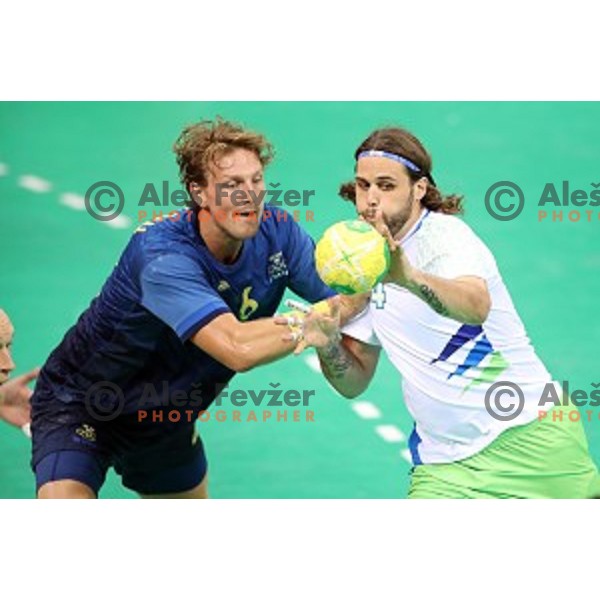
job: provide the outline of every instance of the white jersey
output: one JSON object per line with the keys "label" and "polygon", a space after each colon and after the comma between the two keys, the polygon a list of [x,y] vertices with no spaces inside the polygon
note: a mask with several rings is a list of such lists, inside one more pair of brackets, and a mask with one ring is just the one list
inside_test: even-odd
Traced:
{"label": "white jersey", "polygon": [[[467,325],[438,314],[424,301],[402,287],[392,284],[379,285],[373,292],[369,307],[342,329],[343,333],[364,342],[381,346],[402,377],[404,400],[416,424],[408,442],[414,464],[454,462],[471,456],[483,449],[506,429],[533,421],[538,415],[540,397],[551,376],[536,355],[499,272],[493,255],[466,223],[456,217],[423,210],[419,220],[400,243],[412,265],[423,272],[449,279],[470,275],[485,278],[491,298],[491,311],[483,326]],[[498,420],[491,415],[484,403],[485,394],[492,384],[501,380],[519,384],[525,399],[523,411],[512,420]],[[505,397],[500,405],[505,407],[509,403]]]}

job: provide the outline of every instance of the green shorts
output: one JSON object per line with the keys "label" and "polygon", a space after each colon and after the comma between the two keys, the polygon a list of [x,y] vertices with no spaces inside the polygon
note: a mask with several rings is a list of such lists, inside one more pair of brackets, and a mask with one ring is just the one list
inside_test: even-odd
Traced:
{"label": "green shorts", "polygon": [[574,406],[556,408],[543,419],[521,426],[517,426],[505,431],[487,447],[472,457],[452,463],[419,465],[414,468],[408,497],[412,499],[441,498],[588,498],[596,495],[600,492],[598,471],[589,454],[587,440],[581,420],[573,421],[568,416],[573,416]]}

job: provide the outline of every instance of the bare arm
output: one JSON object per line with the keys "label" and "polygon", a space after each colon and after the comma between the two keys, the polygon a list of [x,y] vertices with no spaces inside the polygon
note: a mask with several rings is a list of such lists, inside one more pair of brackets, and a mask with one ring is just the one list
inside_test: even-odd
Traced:
{"label": "bare arm", "polygon": [[272,318],[265,318],[247,322],[239,322],[232,313],[226,313],[216,317],[208,324],[199,330],[191,339],[194,344],[227,367],[237,372],[243,372],[259,365],[268,363],[283,357],[292,352],[296,345],[295,341],[282,339],[281,329]]}
{"label": "bare arm", "polygon": [[369,345],[342,334],[341,338],[334,339],[324,346],[316,349],[324,375],[331,384],[339,393],[348,398],[354,398],[361,394],[368,386],[374,375],[380,354],[380,347]]}
{"label": "bare arm", "polygon": [[447,279],[424,273],[415,269],[411,269],[409,277],[404,281],[403,286],[423,300],[440,315],[449,317],[463,323],[481,325],[488,317],[491,305],[490,295],[485,280],[475,276],[466,276],[453,279]]}
{"label": "bare arm", "polygon": [[9,380],[0,387],[0,419],[20,428],[31,421],[30,412],[30,399],[32,392],[28,385],[31,382],[35,380],[39,373],[39,369],[37,368],[29,372]]}
{"label": "bare arm", "polygon": [[361,294],[347,295],[341,294],[335,297],[337,300],[330,299],[329,301],[331,308],[334,302],[339,302],[340,312],[340,325],[344,326],[347,322],[360,313],[366,308],[371,296],[371,292]]}
{"label": "bare arm", "polygon": [[[300,351],[309,346],[316,348],[323,373],[332,386],[341,394],[349,398],[354,398],[363,392],[368,386],[374,374],[380,354],[380,347],[365,344],[341,333],[340,328],[341,316],[348,317],[348,298],[341,296],[332,299],[330,305],[332,311],[328,314],[314,310],[303,318],[302,333],[303,337],[299,347]],[[368,297],[358,300],[355,296],[352,301],[358,301],[354,308],[358,309],[365,306]],[[285,325],[285,319],[280,318],[276,321],[281,325]],[[291,336],[287,334],[282,338],[290,340]]]}
{"label": "bare arm", "polygon": [[[289,354],[297,347],[297,342],[292,338],[282,337],[282,332],[277,319],[265,318],[247,322],[239,322],[232,313],[227,313],[218,316],[194,335],[191,340],[195,345],[229,368],[237,372],[243,372],[260,365],[272,362]],[[369,293],[345,298],[335,297],[339,303],[342,322],[345,322],[363,309],[368,301]],[[331,300],[318,303],[315,307],[321,307],[319,311],[331,312]]]}

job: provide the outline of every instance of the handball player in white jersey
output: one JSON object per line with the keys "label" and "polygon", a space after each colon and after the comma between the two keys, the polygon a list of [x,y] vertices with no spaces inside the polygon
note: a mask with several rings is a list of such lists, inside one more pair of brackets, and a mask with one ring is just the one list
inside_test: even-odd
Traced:
{"label": "handball player in white jersey", "polygon": [[415,422],[409,442],[413,465],[409,498],[458,498],[481,497],[508,498],[587,497],[596,483],[597,470],[590,457],[582,423],[571,419],[574,407],[540,406],[539,401],[552,377],[534,350],[490,250],[457,214],[462,212],[462,197],[440,195],[433,178],[431,157],[417,138],[399,127],[375,130],[356,150],[355,182],[341,186],[341,196],[355,203],[357,212],[386,236],[393,251],[390,271],[384,283],[375,288],[369,308],[340,330],[336,319],[311,314],[304,323],[304,343],[315,346],[326,378],[341,394],[352,399],[364,392],[373,377],[382,348],[401,375],[404,401]]}

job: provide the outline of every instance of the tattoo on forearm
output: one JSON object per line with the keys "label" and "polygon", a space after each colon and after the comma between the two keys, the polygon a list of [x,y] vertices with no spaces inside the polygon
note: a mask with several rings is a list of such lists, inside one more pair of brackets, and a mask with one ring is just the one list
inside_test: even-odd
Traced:
{"label": "tattoo on forearm", "polygon": [[448,309],[441,301],[430,287],[425,284],[421,284],[418,288],[420,294],[423,299],[439,314],[443,316],[447,316],[450,314]]}
{"label": "tattoo on forearm", "polygon": [[340,379],[345,376],[352,366],[352,360],[343,347],[340,344],[336,343],[321,349],[319,353],[322,359],[322,362],[325,373],[333,379]]}

